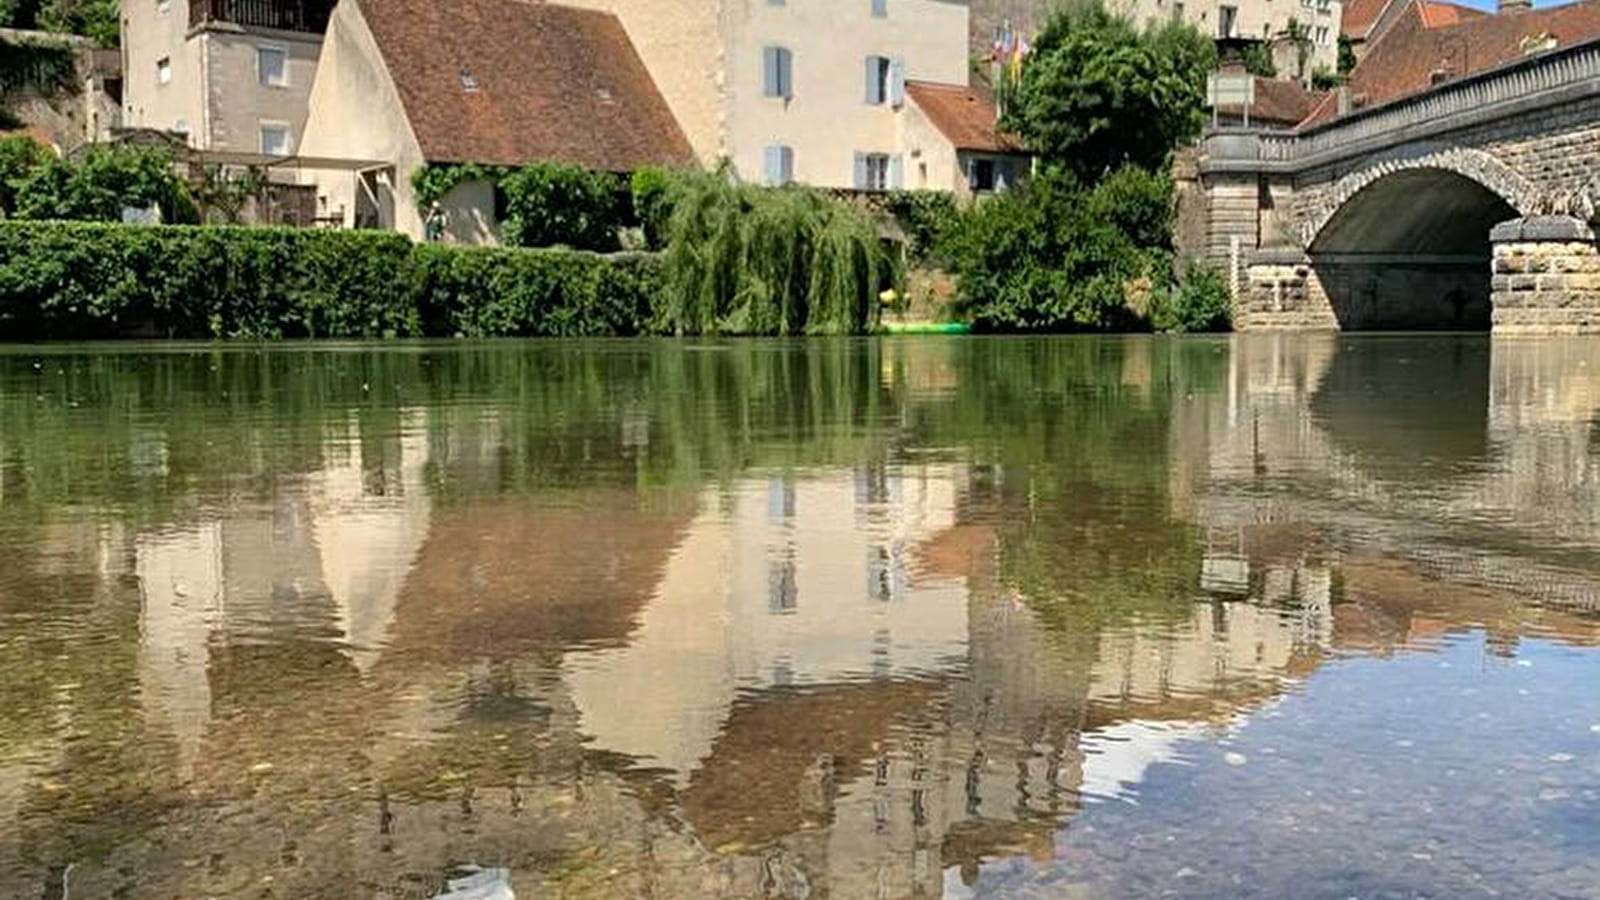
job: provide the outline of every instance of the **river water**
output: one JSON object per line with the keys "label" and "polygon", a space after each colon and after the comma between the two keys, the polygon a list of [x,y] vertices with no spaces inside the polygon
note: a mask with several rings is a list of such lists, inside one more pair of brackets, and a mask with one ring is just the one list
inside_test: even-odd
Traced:
{"label": "river water", "polygon": [[1093,898],[1600,897],[1600,341],[1324,335],[1298,337],[383,344],[259,348],[131,345],[0,349],[0,898]]}

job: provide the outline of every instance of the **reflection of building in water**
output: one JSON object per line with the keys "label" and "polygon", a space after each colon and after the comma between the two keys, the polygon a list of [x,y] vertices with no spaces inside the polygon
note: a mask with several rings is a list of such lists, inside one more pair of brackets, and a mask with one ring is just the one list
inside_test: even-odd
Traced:
{"label": "reflection of building in water", "polygon": [[652,760],[685,780],[709,752],[742,690],[872,679],[898,679],[948,673],[965,654],[966,611],[960,582],[941,580],[914,584],[908,575],[909,547],[952,522],[956,479],[946,470],[889,471],[867,467],[855,473],[798,476],[785,474],[740,482],[726,492],[708,492],[700,514],[673,555],[627,646],[567,655],[568,673],[586,730],[600,747]]}
{"label": "reflection of building in water", "polygon": [[359,668],[369,666],[389,624],[401,583],[428,530],[429,502],[421,480],[427,442],[417,417],[409,416],[402,434],[379,441],[379,459],[366,459],[359,437],[328,442],[322,449],[324,466],[310,475],[273,484],[270,498],[260,502],[240,498],[222,510],[202,514],[199,523],[188,530],[147,534],[133,539],[134,566],[143,596],[140,638],[140,690],[151,716],[165,722],[177,739],[183,768],[187,770],[212,712],[215,652],[222,644],[291,643],[295,634],[312,645],[339,644]]}

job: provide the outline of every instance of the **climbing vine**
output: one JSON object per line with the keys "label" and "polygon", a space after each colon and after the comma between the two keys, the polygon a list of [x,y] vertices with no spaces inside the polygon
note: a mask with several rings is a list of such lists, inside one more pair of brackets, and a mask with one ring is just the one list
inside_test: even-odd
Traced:
{"label": "climbing vine", "polygon": [[476,164],[437,164],[431,163],[415,170],[410,178],[418,211],[424,213],[435,202],[440,200],[456,187],[469,182],[485,180],[497,183],[513,171],[511,167]]}

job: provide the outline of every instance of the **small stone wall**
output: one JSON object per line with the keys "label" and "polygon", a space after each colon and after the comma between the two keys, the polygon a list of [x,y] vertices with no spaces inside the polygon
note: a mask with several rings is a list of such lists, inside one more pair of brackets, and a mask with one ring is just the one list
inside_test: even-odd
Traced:
{"label": "small stone wall", "polygon": [[1590,225],[1568,216],[1539,216],[1512,220],[1496,226],[1492,231],[1493,257],[1491,287],[1493,310],[1493,329],[1496,334],[1581,334],[1600,333],[1600,251]]}

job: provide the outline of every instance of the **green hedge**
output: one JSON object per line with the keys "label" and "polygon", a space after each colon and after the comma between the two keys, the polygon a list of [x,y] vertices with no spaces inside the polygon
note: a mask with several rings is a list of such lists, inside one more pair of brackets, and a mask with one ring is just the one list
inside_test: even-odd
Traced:
{"label": "green hedge", "polygon": [[647,254],[601,255],[579,251],[488,248],[457,248],[435,245],[418,245],[413,252],[413,288],[427,333],[476,337],[499,336],[580,336],[635,335],[649,332],[661,280],[661,265],[658,257]]}
{"label": "green hedge", "polygon": [[559,250],[474,249],[416,245],[398,234],[263,228],[163,226],[145,227],[112,224],[0,221],[0,340],[81,339],[138,336],[262,339],[310,337],[605,335],[638,333],[647,330],[661,277],[658,259],[642,255],[610,256]]}

